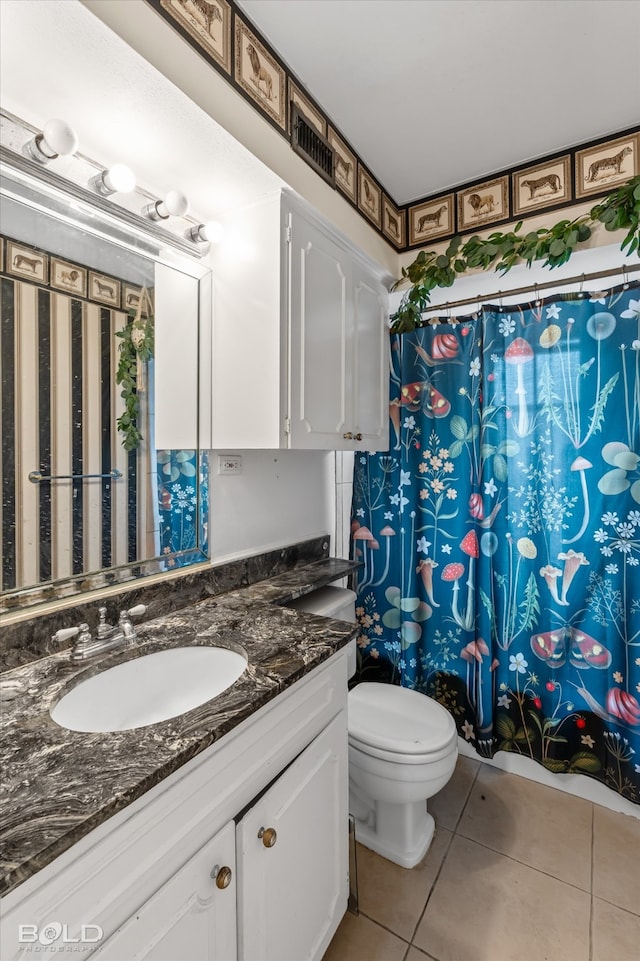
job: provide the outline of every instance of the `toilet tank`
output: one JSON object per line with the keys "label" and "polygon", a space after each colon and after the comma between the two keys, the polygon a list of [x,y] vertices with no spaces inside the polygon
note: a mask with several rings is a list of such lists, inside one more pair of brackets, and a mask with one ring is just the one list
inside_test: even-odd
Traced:
{"label": "toilet tank", "polygon": [[[284,606],[311,613],[355,623],[356,619],[355,612],[356,595],[354,591],[344,588],[328,585],[289,602]],[[356,644],[355,639],[350,642],[347,650],[349,679],[356,673]]]}

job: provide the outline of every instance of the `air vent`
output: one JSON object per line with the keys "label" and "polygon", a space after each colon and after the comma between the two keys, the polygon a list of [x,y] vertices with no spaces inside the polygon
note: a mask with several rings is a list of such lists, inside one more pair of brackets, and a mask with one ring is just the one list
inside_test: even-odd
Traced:
{"label": "air vent", "polygon": [[303,113],[292,102],[291,129],[291,140],[293,150],[301,156],[322,177],[332,186],[335,186],[334,169],[334,151],[328,142],[307,120]]}

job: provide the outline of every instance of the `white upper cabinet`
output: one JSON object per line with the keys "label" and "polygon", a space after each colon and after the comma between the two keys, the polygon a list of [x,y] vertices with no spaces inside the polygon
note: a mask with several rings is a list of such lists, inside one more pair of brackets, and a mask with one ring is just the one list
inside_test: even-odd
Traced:
{"label": "white upper cabinet", "polygon": [[382,282],[382,273],[298,200],[282,192],[265,201],[225,216],[226,237],[213,256],[215,284],[212,389],[212,447],[372,450],[386,450],[388,443],[387,291]]}
{"label": "white upper cabinet", "polygon": [[[352,273],[353,307],[353,331],[354,355],[352,388],[353,404],[353,433],[362,435],[362,446],[368,450],[387,450],[389,426],[389,337],[387,324],[389,311],[387,291],[367,269],[355,263]],[[379,333],[380,326],[384,331],[381,349]]]}

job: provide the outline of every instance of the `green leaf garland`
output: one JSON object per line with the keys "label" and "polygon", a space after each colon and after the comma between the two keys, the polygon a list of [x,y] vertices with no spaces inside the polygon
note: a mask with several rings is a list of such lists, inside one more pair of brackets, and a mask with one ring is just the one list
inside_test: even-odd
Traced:
{"label": "green leaf garland", "polygon": [[136,450],[143,438],[138,425],[140,406],[138,391],[138,382],[139,364],[147,362],[153,357],[154,345],[154,331],[153,316],[141,317],[138,311],[130,310],[127,325],[115,335],[121,339],[119,347],[119,359],[116,375],[116,383],[122,387],[120,394],[124,402],[124,411],[117,421],[117,426],[122,435],[122,445],[126,451]]}
{"label": "green leaf garland", "polygon": [[452,286],[456,278],[470,269],[495,270],[503,275],[518,263],[525,263],[530,267],[533,262],[543,260],[543,266],[558,267],[569,260],[575,248],[589,239],[596,224],[601,222],[609,232],[625,228],[628,232],[621,245],[629,256],[636,251],[640,257],[640,175],[630,180],[591,209],[590,213],[571,221],[563,220],[550,227],[522,233],[523,221],[518,222],[512,231],[506,233],[494,232],[484,239],[474,235],[463,244],[460,235],[452,238],[444,254],[422,250],[408,267],[402,269],[402,276],[392,289],[396,289],[408,281],[412,285],[404,296],[398,309],[391,317],[391,331],[399,333],[407,332],[423,325],[422,314],[429,308],[431,290]]}

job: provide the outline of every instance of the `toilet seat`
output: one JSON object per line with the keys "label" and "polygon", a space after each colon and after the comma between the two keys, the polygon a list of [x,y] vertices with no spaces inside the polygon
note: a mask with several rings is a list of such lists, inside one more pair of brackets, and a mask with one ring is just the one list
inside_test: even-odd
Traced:
{"label": "toilet seat", "polygon": [[455,724],[449,712],[434,700],[416,691],[378,682],[365,682],[356,686],[348,695],[348,728],[350,745],[368,755],[397,763],[414,764],[437,760],[449,754],[457,742],[457,732]]}

